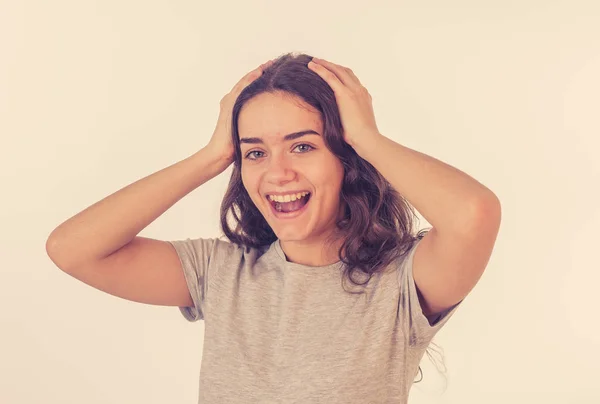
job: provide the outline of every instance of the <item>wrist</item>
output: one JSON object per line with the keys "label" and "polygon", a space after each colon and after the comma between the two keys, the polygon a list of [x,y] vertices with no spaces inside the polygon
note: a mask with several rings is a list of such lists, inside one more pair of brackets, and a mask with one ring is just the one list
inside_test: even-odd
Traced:
{"label": "wrist", "polygon": [[233,162],[234,155],[233,150],[226,150],[213,144],[209,143],[201,150],[208,155],[210,159],[216,161],[221,162],[224,164]]}
{"label": "wrist", "polygon": [[203,166],[209,165],[207,167],[216,174],[223,172],[231,163],[233,160],[233,155],[230,159],[227,154],[222,152],[217,149],[207,145],[203,148],[199,150],[190,157],[191,160],[196,161]]}
{"label": "wrist", "polygon": [[384,141],[386,139],[385,136],[379,133],[377,133],[369,136],[365,136],[362,142],[353,142],[349,144],[362,159],[368,160],[368,158],[373,152],[373,151],[378,149]]}

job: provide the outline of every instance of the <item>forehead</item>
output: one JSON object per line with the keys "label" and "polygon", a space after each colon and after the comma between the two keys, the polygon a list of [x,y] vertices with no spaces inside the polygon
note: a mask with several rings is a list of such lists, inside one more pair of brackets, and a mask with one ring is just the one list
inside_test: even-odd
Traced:
{"label": "forehead", "polygon": [[238,127],[240,137],[260,137],[266,142],[276,142],[281,139],[287,134],[303,130],[312,129],[322,134],[322,124],[319,112],[298,98],[287,95],[264,93],[253,98],[246,103],[239,114]]}

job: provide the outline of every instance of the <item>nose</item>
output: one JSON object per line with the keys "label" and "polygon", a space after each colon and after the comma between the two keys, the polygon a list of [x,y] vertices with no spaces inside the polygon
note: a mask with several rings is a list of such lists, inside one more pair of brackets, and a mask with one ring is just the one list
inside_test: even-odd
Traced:
{"label": "nose", "polygon": [[272,155],[267,164],[265,177],[267,181],[276,184],[282,184],[294,180],[296,177],[296,173],[294,169],[293,164],[288,157],[286,157],[285,153],[277,153]]}

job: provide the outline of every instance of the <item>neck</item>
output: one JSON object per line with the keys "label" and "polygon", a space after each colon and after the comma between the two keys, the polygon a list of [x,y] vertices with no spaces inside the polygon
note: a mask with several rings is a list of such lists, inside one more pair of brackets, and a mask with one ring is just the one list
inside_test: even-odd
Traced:
{"label": "neck", "polygon": [[331,237],[328,241],[326,236],[308,240],[279,240],[282,249],[288,261],[302,265],[318,267],[334,264],[340,260],[338,252],[344,240],[343,237]]}

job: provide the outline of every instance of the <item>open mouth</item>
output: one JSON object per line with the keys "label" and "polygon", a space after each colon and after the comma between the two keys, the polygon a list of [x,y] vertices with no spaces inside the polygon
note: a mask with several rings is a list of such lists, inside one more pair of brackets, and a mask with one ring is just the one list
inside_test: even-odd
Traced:
{"label": "open mouth", "polygon": [[312,193],[308,192],[303,192],[302,195],[296,195],[296,199],[292,201],[289,197],[282,200],[283,198],[274,198],[268,194],[267,198],[273,209],[277,213],[282,214],[298,212],[304,208],[310,199]]}

